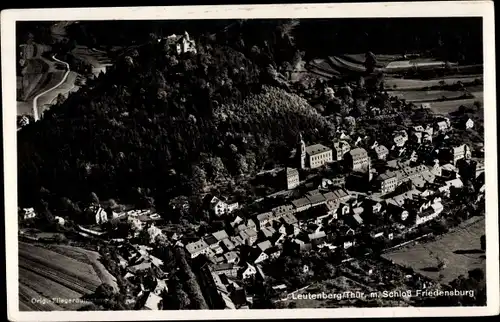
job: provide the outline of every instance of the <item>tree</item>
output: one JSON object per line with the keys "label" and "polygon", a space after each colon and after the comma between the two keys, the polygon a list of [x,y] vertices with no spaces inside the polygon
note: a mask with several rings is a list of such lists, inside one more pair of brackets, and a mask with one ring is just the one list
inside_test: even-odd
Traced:
{"label": "tree", "polygon": [[486,251],[486,239],[485,235],[483,235],[480,237],[481,249],[481,250]]}
{"label": "tree", "polygon": [[100,202],[98,197],[97,196],[95,192],[91,192],[90,195],[90,203],[93,204],[98,205]]}

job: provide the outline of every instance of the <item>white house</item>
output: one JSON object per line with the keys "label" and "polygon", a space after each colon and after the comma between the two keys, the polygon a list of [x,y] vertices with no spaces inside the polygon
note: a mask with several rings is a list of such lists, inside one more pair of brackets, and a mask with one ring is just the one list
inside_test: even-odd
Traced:
{"label": "white house", "polygon": [[417,214],[416,221],[416,225],[420,225],[431,220],[436,218],[443,210],[443,206],[440,201],[435,203],[431,204],[431,206],[421,213]]}
{"label": "white house", "polygon": [[229,204],[217,197],[213,197],[210,203],[211,208],[217,216],[221,216],[222,215],[231,213],[233,211],[238,208],[239,204],[237,202],[235,203],[231,203]]}
{"label": "white house", "polygon": [[102,224],[108,222],[108,215],[104,209],[102,207],[98,207],[98,208],[95,212],[95,218],[96,224]]}
{"label": "white house", "polygon": [[34,208],[24,208],[23,211],[24,212],[23,217],[25,220],[28,219],[35,218],[36,216],[36,212],[35,214]]}
{"label": "white house", "polygon": [[243,279],[247,279],[255,275],[257,272],[256,268],[252,265],[247,263],[247,267],[242,271],[242,277]]}
{"label": "white house", "polygon": [[465,123],[465,125],[466,129],[470,129],[473,128],[474,124],[474,121],[473,120],[469,118]]}
{"label": "white house", "polygon": [[58,224],[62,226],[64,226],[65,222],[65,219],[61,217],[57,216],[54,217]]}
{"label": "white house", "polygon": [[150,237],[150,243],[154,243],[156,237],[162,234],[162,230],[161,229],[157,227],[152,223],[150,227],[149,227],[147,231]]}

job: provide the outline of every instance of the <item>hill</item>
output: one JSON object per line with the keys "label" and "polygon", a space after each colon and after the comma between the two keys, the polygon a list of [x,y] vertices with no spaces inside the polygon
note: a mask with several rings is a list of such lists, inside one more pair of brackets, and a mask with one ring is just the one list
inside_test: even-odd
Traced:
{"label": "hill", "polygon": [[41,121],[26,127],[18,133],[19,187],[20,205],[39,203],[41,187],[53,195],[79,201],[85,199],[92,190],[102,199],[115,198],[145,206],[153,205],[162,210],[162,201],[181,195],[194,196],[205,190],[213,182],[230,181],[244,174],[250,174],[262,168],[269,159],[282,160],[287,157],[299,131],[303,131],[306,139],[325,137],[333,127],[300,97],[285,90],[286,84],[271,77],[272,71],[261,68],[243,54],[231,48],[216,44],[199,45],[198,55],[188,54],[180,58],[171,55],[162,43],[152,42],[126,52],[107,73],[100,76],[62,103],[47,111]]}

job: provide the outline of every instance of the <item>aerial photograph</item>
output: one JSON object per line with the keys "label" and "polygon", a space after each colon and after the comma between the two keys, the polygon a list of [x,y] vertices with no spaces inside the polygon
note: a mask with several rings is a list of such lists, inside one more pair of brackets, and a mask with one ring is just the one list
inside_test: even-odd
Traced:
{"label": "aerial photograph", "polygon": [[485,166],[484,161],[483,38],[482,17],[388,18],[23,21],[16,22],[17,119],[18,271],[19,311],[221,310],[332,308],[486,306]]}

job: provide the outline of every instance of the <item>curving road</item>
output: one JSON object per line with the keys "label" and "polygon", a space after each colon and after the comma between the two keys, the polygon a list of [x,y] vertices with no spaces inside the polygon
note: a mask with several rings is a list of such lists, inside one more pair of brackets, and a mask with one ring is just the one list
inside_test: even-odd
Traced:
{"label": "curving road", "polygon": [[61,85],[65,82],[69,74],[70,70],[69,64],[56,58],[53,54],[52,59],[65,65],[66,67],[66,71],[61,81],[51,88],[48,89],[37,95],[33,100],[33,112],[34,120],[37,121],[40,119],[38,111],[37,102],[38,98],[46,94],[55,89]]}

